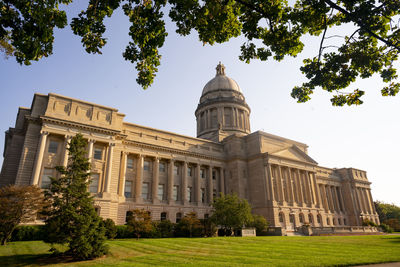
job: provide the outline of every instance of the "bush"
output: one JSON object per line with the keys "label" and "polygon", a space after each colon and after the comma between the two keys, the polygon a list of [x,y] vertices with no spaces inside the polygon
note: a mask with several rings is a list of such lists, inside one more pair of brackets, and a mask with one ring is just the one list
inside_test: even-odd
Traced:
{"label": "bush", "polygon": [[132,238],[134,237],[134,233],[130,231],[129,230],[127,225],[117,225],[116,228],[116,238],[123,239],[128,238]]}
{"label": "bush", "polygon": [[46,233],[44,227],[44,225],[34,225],[30,226],[26,225],[27,226],[18,226],[14,231],[11,238],[11,241],[26,241],[43,240],[45,239]]}
{"label": "bush", "polygon": [[378,225],[372,221],[371,221],[367,219],[365,219],[362,223],[363,226],[367,226],[378,227]]}
{"label": "bush", "polygon": [[155,238],[166,238],[173,237],[175,224],[168,220],[163,220],[165,221],[159,221],[153,222],[154,229],[153,236]]}
{"label": "bush", "polygon": [[202,236],[203,228],[202,224],[201,224],[199,219],[197,218],[195,213],[191,212],[193,213],[189,213],[183,217],[175,227],[174,232],[174,236],[177,237],[200,237]]}
{"label": "bush", "polygon": [[117,233],[117,229],[115,224],[113,220],[109,218],[107,219],[102,221],[102,223],[105,229],[105,235],[107,238],[108,239],[114,239],[116,237]]}
{"label": "bush", "polygon": [[383,223],[378,226],[381,228],[383,232],[390,233],[394,232],[393,231],[393,230],[390,226]]}
{"label": "bush", "polygon": [[200,219],[200,221],[202,225],[202,236],[205,237],[212,237],[217,235],[217,228],[215,224],[209,219]]}
{"label": "bush", "polygon": [[248,226],[256,228],[256,235],[259,236],[264,236],[268,234],[267,229],[269,224],[268,223],[264,217],[259,215],[252,215],[252,221],[250,222]]}

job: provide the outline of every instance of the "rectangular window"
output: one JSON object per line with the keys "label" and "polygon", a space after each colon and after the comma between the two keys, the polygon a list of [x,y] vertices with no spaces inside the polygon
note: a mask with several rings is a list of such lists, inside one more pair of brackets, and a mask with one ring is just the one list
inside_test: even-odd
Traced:
{"label": "rectangular window", "polygon": [[93,158],[97,160],[102,160],[103,156],[103,149],[99,147],[95,147],[94,149],[94,153]]}
{"label": "rectangular window", "polygon": [[92,174],[90,179],[89,192],[92,193],[96,193],[98,192],[99,178],[99,174]]}
{"label": "rectangular window", "polygon": [[217,177],[216,172],[214,169],[212,172],[212,179],[215,180],[216,180],[216,175]]}
{"label": "rectangular window", "polygon": [[192,202],[192,187],[187,187],[187,200],[188,202]]}
{"label": "rectangular window", "polygon": [[205,193],[205,189],[203,188],[201,188],[201,202],[204,203],[205,201],[205,197],[206,197]]}
{"label": "rectangular window", "polygon": [[147,200],[149,195],[149,184],[147,183],[143,183],[142,186],[142,199]]}
{"label": "rectangular window", "polygon": [[179,165],[174,165],[174,175],[179,175]]}
{"label": "rectangular window", "polygon": [[216,189],[213,189],[213,198],[215,199],[217,197],[217,193]]}
{"label": "rectangular window", "polygon": [[144,161],[143,170],[146,171],[150,171],[150,161],[146,160]]}
{"label": "rectangular window", "polygon": [[205,178],[206,177],[206,173],[205,169],[200,169],[200,176],[201,178]]}
{"label": "rectangular window", "polygon": [[48,168],[44,168],[43,171],[42,179],[41,184],[41,188],[46,189],[50,188],[51,181],[50,178],[53,174],[53,169]]}
{"label": "rectangular window", "polygon": [[127,168],[129,169],[133,169],[133,166],[134,162],[133,158],[128,158],[127,161]]}
{"label": "rectangular window", "polygon": [[159,200],[163,200],[165,199],[164,192],[165,192],[164,188],[165,188],[164,184],[159,184],[158,187],[158,198]]}
{"label": "rectangular window", "polygon": [[164,162],[160,162],[159,165],[159,172],[165,172],[166,170],[166,163]]}
{"label": "rectangular window", "polygon": [[51,139],[49,145],[48,149],[48,153],[51,153],[56,154],[58,149],[59,142],[52,140]]}
{"label": "rectangular window", "polygon": [[124,197],[125,196],[127,198],[131,198],[132,196],[132,181],[125,181]]}
{"label": "rectangular window", "polygon": [[192,177],[193,175],[193,167],[190,167],[190,165],[187,169],[187,175],[188,177]]}
{"label": "rectangular window", "polygon": [[176,202],[177,201],[179,200],[179,196],[178,191],[179,193],[179,187],[178,185],[174,185],[173,190],[173,198]]}

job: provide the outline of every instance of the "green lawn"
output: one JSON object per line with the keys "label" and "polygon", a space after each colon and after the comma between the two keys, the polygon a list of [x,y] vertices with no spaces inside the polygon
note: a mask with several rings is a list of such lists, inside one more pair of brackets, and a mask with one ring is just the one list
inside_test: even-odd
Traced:
{"label": "green lawn", "polygon": [[163,266],[167,265],[176,266],[192,265],[197,266],[239,266],[243,265],[276,266],[338,266],[400,261],[400,236],[383,236],[338,236],[316,237],[258,237],[198,238],[152,239],[134,240],[130,239],[109,241],[111,254],[104,258],[83,262],[67,262],[63,259],[51,258],[47,251],[49,247],[41,241],[22,242],[13,242],[4,247],[0,247],[0,266],[48,266],[58,261],[58,265],[69,266],[143,266],[154,265]]}

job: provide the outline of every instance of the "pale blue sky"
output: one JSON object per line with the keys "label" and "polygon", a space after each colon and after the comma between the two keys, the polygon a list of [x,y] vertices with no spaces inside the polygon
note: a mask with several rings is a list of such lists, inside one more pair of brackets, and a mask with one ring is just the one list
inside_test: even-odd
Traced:
{"label": "pale blue sky", "polygon": [[[168,35],[165,45],[161,50],[162,63],[153,86],[146,90],[141,89],[135,82],[136,72],[133,65],[123,60],[122,53],[129,41],[128,30],[128,20],[120,10],[112,18],[107,20],[107,31],[108,43],[103,50],[103,55],[90,55],[85,52],[78,37],[74,36],[69,27],[57,31],[53,55],[29,66],[20,66],[14,59],[0,60],[0,113],[2,117],[0,124],[0,152],[4,151],[4,131],[13,126],[19,106],[30,107],[34,92],[46,94],[52,92],[116,108],[126,115],[126,121],[191,136],[196,135],[196,122],[194,114],[204,85],[215,75],[215,68],[220,60],[226,67],[226,74],[238,82],[251,109],[251,131],[261,130],[305,143],[309,145],[309,155],[324,167],[352,167],[366,170],[369,179],[372,183],[372,192],[374,199],[400,205],[399,157],[400,145],[398,139],[400,128],[398,116],[400,105],[400,96],[388,98],[380,96],[381,83],[378,78],[360,81],[353,89],[358,87],[367,90],[363,105],[356,107],[332,107],[329,100],[330,94],[323,92],[316,92],[308,103],[298,104],[290,96],[291,89],[305,80],[299,70],[303,59],[316,53],[320,39],[307,40],[306,49],[298,58],[291,58],[279,63],[274,61],[264,62],[255,61],[248,65],[238,60],[238,56],[243,39],[238,38],[227,44],[211,46],[204,46],[199,42],[196,34],[186,37],[176,36],[174,24],[168,23]],[[84,7],[81,2],[68,7],[69,20]]]}

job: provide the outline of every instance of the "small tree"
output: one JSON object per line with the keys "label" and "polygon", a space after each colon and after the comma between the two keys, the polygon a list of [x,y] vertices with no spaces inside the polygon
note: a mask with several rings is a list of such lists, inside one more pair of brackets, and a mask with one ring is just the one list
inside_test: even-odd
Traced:
{"label": "small tree", "polygon": [[46,191],[46,198],[51,202],[51,206],[46,223],[46,230],[48,234],[45,242],[52,243],[66,244],[69,248],[65,253],[71,256],[75,259],[92,259],[103,255],[107,253],[108,249],[105,244],[105,230],[102,224],[102,220],[97,214],[94,207],[93,198],[88,191],[89,179],[90,175],[89,171],[90,167],[86,154],[86,150],[87,142],[81,134],[77,134],[69,143],[69,161],[67,167],[56,167],[57,171],[62,175],[58,178],[51,178],[50,190]]}
{"label": "small tree", "polygon": [[143,233],[148,233],[152,231],[153,229],[153,224],[152,224],[150,212],[143,209],[136,209],[129,213],[128,212],[127,220],[128,230],[134,233],[138,240],[141,237]]}
{"label": "small tree", "polygon": [[0,188],[0,235],[1,245],[6,245],[7,241],[11,238],[12,233],[19,224],[34,220],[37,213],[39,211],[46,205],[41,190],[35,186],[24,186],[10,185]]}
{"label": "small tree", "polygon": [[175,233],[178,236],[187,236],[191,237],[196,236],[200,236],[202,231],[202,225],[195,212],[190,212],[183,217],[176,226]]}
{"label": "small tree", "polygon": [[243,226],[248,224],[252,220],[251,208],[246,199],[241,199],[235,194],[222,195],[219,197],[214,199],[214,201],[212,205],[213,209],[213,213],[211,217],[211,220],[222,229],[225,234],[231,232],[236,229],[241,229]]}
{"label": "small tree", "polygon": [[117,233],[117,228],[114,221],[112,219],[108,218],[107,219],[102,221],[102,225],[104,226],[105,230],[105,235],[107,238],[108,239],[114,239],[116,237]]}
{"label": "small tree", "polygon": [[257,230],[256,231],[257,236],[261,235],[265,235],[268,227],[268,223],[264,217],[260,215],[252,215],[252,219],[248,226],[253,227]]}

